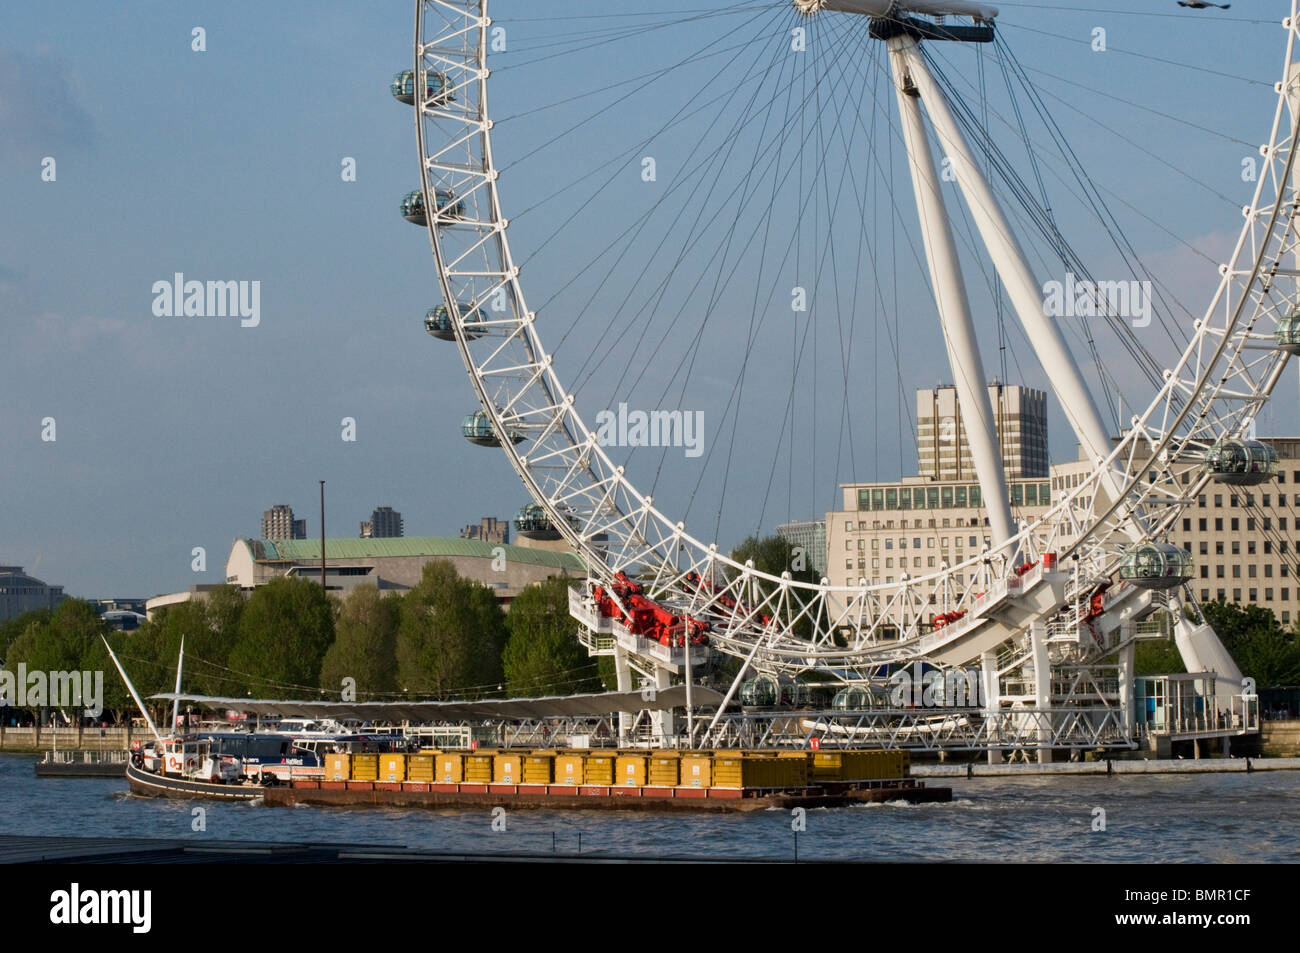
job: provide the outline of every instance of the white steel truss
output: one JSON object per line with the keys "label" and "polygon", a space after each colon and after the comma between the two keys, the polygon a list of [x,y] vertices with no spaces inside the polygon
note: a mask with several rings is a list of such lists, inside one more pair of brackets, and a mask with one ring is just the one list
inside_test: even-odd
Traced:
{"label": "white steel truss", "polygon": [[[1294,159],[1295,117],[1287,115],[1288,97],[1294,96],[1295,0],[1287,20],[1285,65],[1268,142],[1260,149],[1262,169],[1235,249],[1221,268],[1218,290],[1157,395],[1077,486],[1055,501],[1049,512],[981,554],[896,583],[844,587],[771,575],[731,559],[658,508],[611,459],[581,416],[541,338],[510,249],[500,176],[493,161],[488,89],[489,0],[416,0],[416,124],[422,193],[439,285],[471,384],[510,464],[530,494],[589,567],[588,589],[574,604],[575,616],[591,623],[585,637],[594,652],[612,655],[617,637],[590,603],[591,586],[609,585],[618,571],[638,579],[648,597],[710,623],[709,648],[747,661],[741,671],[800,672],[815,670],[845,683],[868,682],[882,665],[922,658],[948,665],[976,662],[991,652],[1028,653],[1030,623],[1053,624],[1058,637],[1045,643],[1054,665],[1093,661],[1116,651],[1119,637],[1060,639],[1061,626],[1078,625],[1082,607],[1115,577],[1126,547],[1162,538],[1211,479],[1203,467],[1206,451],[1224,438],[1246,436],[1287,366],[1288,354],[1271,346],[1272,324],[1300,307]],[[1158,605],[1151,594],[1120,583],[1104,591],[1105,609],[1133,624]],[[646,675],[677,664],[654,647],[634,644],[623,647]],[[832,10],[875,11],[867,0],[800,0],[812,15]],[[929,584],[940,596],[938,612],[963,613],[955,622],[935,630]],[[981,5],[962,4],[962,11],[984,24],[992,14]],[[441,74],[441,94],[427,97],[424,77]],[[1011,727],[1000,723],[983,730],[1004,737]],[[920,15],[944,4],[909,4]]]}

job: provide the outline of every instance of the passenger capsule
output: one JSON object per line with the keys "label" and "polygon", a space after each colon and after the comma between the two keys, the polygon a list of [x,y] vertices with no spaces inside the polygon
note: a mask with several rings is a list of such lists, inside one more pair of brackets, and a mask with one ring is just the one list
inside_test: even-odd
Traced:
{"label": "passenger capsule", "polygon": [[836,693],[832,700],[832,709],[840,711],[858,711],[869,710],[874,707],[874,697],[869,690],[861,686],[849,686]]}
{"label": "passenger capsule", "polygon": [[1297,308],[1290,316],[1282,319],[1278,322],[1274,332],[1275,346],[1280,350],[1293,355],[1300,355],[1300,308]]}
{"label": "passenger capsule", "polygon": [[555,526],[543,507],[535,503],[523,506],[516,513],[513,519],[513,524],[518,535],[537,540],[557,540],[561,538],[561,534]]}
{"label": "passenger capsule", "polygon": [[[479,446],[494,447],[502,446],[501,440],[488,414],[480,410],[465,417],[462,426],[462,434],[470,442]],[[511,431],[509,437],[512,443],[517,444],[525,439],[523,433],[516,431]]]}
{"label": "passenger capsule", "polygon": [[[452,341],[456,339],[449,310],[445,305],[440,305],[427,311],[425,322],[425,330],[431,335],[441,340]],[[471,308],[467,305],[461,305],[460,310],[466,337],[470,339],[476,339],[484,333],[481,327],[486,318],[481,310]]]}
{"label": "passenger capsule", "polygon": [[1241,486],[1259,485],[1274,480],[1279,472],[1279,460],[1276,451],[1270,446],[1259,441],[1234,438],[1229,438],[1216,443],[1205,455],[1205,470],[1216,482]]}
{"label": "passenger capsule", "polygon": [[742,683],[739,690],[740,704],[745,707],[772,707],[776,705],[780,696],[779,685],[775,677],[765,674],[761,674]]}
{"label": "passenger capsule", "polygon": [[[435,70],[427,70],[425,74],[426,105],[444,105],[449,102],[454,101],[455,97],[445,74]],[[415,105],[415,88],[414,71],[408,69],[396,73],[390,84],[390,91],[397,100],[408,105]]]}
{"label": "passenger capsule", "polygon": [[1169,543],[1150,542],[1132,548],[1124,555],[1119,572],[1122,579],[1140,588],[1158,590],[1177,588],[1192,579],[1194,567],[1192,557],[1186,550]]}
{"label": "passenger capsule", "polygon": [[[457,198],[451,190],[437,189],[435,195],[439,219],[465,219],[467,212],[464,201]],[[427,226],[428,222],[421,191],[413,191],[405,196],[401,203],[401,215],[408,221],[421,226]]]}
{"label": "passenger capsule", "polygon": [[403,199],[400,206],[402,217],[411,223],[421,226],[428,226],[427,217],[425,211],[422,192],[416,191],[408,193]]}

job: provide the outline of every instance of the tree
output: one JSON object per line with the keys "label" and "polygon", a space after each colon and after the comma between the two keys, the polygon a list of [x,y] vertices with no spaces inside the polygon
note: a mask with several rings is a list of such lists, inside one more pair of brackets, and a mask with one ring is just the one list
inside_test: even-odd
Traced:
{"label": "tree", "polygon": [[[16,673],[20,665],[25,665],[27,672],[44,672],[49,680],[47,684],[49,692],[54,692],[53,672],[82,673],[75,684],[80,685],[86,705],[96,702],[106,708],[125,699],[125,690],[118,691],[119,679],[115,669],[110,669],[101,638],[113,632],[92,605],[80,599],[66,599],[52,612],[34,617],[19,636],[10,644],[6,653],[6,668]],[[94,684],[85,684],[84,673],[90,673],[92,680],[96,671],[102,673],[99,679],[105,696],[97,699]],[[58,703],[53,697],[47,697],[46,703],[54,705]]]}
{"label": "tree", "polygon": [[752,559],[756,570],[778,577],[787,570],[795,581],[814,583],[820,582],[817,572],[812,568],[811,554],[801,551],[789,540],[779,535],[763,537],[749,536],[731,552],[731,558],[742,564]]}
{"label": "tree", "polygon": [[1274,632],[1280,634],[1282,630],[1272,610],[1254,605],[1239,605],[1222,601],[1202,603],[1205,621],[1211,625],[1227,650],[1235,656],[1235,652],[1240,643],[1261,632]]}
{"label": "tree", "polygon": [[[789,540],[779,535],[760,538],[755,536],[746,537],[731,553],[731,558],[742,565],[751,559],[756,570],[778,577],[784,572],[789,572],[793,581],[816,584],[820,581],[819,575],[812,567],[811,555],[801,551]],[[813,630],[812,621],[807,615],[795,621],[791,631],[797,636],[806,639],[811,638]],[[758,587],[764,595],[770,594],[775,584],[759,582]]]}
{"label": "tree", "polygon": [[1180,654],[1172,639],[1162,640],[1138,641],[1134,651],[1134,675],[1141,676],[1185,673],[1185,667]]}
{"label": "tree", "polygon": [[513,601],[505,618],[508,639],[501,659],[509,695],[513,697],[531,697],[600,691],[601,684],[596,663],[589,658],[576,637],[577,624],[569,614],[568,601],[570,583],[563,579],[549,579],[525,588]]}
{"label": "tree", "polygon": [[238,638],[229,655],[229,663],[236,685],[255,696],[302,692],[303,687],[319,685],[322,658],[334,640],[334,612],[324,589],[317,583],[300,577],[284,576],[256,589],[249,598],[238,621]]}
{"label": "tree", "polygon": [[403,597],[396,646],[399,689],[441,698],[481,696],[495,689],[504,679],[501,660],[505,632],[503,615],[491,589],[459,577],[451,563],[437,559],[424,565],[421,581]]}
{"label": "tree", "polygon": [[10,645],[6,660],[7,667],[14,671],[19,663],[25,664],[28,670],[39,670],[47,672],[80,670],[84,659],[100,637],[112,631],[88,602],[77,599],[66,599],[43,621],[35,621]]}
{"label": "tree", "polygon": [[32,626],[37,624],[48,623],[52,615],[52,610],[43,608],[26,612],[12,619],[0,624],[0,658],[7,658],[9,646]]}
{"label": "tree", "polygon": [[329,693],[341,692],[344,678],[353,678],[358,700],[366,694],[393,692],[397,687],[396,639],[401,616],[401,599],[396,596],[382,596],[376,586],[366,585],[353,590],[342,603],[336,625],[336,639],[323,658],[320,686]]}
{"label": "tree", "polygon": [[[96,639],[82,659],[82,671],[103,672],[103,694],[100,704],[115,722],[132,717],[137,713],[136,706],[101,640]],[[123,657],[135,647],[135,638],[140,630],[133,632],[111,632],[106,636],[114,652],[126,667]]]}
{"label": "tree", "polygon": [[1258,688],[1295,684],[1300,680],[1300,643],[1294,630],[1283,630],[1272,610],[1254,605],[1242,605],[1218,601],[1201,604],[1204,618],[1214,629],[1245,677],[1253,678]]}
{"label": "tree", "polygon": [[1260,628],[1238,642],[1234,658],[1245,677],[1255,678],[1256,687],[1263,688],[1286,686],[1300,684],[1300,647],[1294,633]]}

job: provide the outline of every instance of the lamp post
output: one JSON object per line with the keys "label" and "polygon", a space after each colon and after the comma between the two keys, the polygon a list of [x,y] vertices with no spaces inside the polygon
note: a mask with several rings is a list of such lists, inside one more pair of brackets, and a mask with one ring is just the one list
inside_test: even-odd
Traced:
{"label": "lamp post", "polygon": [[320,519],[321,545],[320,580],[322,588],[327,594],[326,575],[325,531],[324,510],[324,493],[325,481],[320,479]]}

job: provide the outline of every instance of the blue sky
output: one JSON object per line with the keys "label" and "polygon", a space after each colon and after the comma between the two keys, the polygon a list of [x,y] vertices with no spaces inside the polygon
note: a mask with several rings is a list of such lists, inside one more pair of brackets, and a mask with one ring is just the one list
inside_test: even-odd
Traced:
{"label": "blue sky", "polygon": [[[233,539],[256,534],[263,509],[289,502],[316,534],[317,480],[327,480],[327,532],[348,537],[378,504],[401,510],[409,534],[451,535],[483,515],[510,516],[527,498],[500,454],[465,443],[458,423],[476,404],[453,346],[429,339],[420,322],[438,294],[426,239],[397,215],[399,197],[418,183],[412,113],[388,96],[388,79],[411,60],[411,5],[384,0],[374,3],[7,3],[0,12],[0,312],[5,338],[0,365],[0,556],[82,596],[146,596],[219,580]],[[841,303],[796,376],[795,441],[778,438],[800,328],[765,335],[752,350],[740,416],[723,412],[740,370],[738,337],[758,309],[789,309],[785,269],[826,290],[836,283],[806,276],[826,221],[802,220],[795,248],[765,275],[754,258],[741,259],[703,318],[688,287],[675,288],[639,320],[615,315],[620,301],[647,302],[626,258],[615,267],[601,250],[660,201],[672,214],[670,240],[713,242],[728,219],[699,223],[733,190],[775,181],[753,158],[775,134],[742,133],[713,200],[670,187],[690,174],[692,147],[719,135],[735,108],[703,108],[693,120],[655,134],[684,103],[705,102],[727,60],[686,57],[745,21],[752,33],[727,70],[763,55],[776,62],[790,23],[786,14],[717,17],[632,37],[626,27],[734,4],[715,0],[590,4],[497,0],[492,15],[508,31],[508,49],[493,58],[495,137],[516,255],[548,341],[588,413],[619,403],[703,409],[712,429],[711,452],[698,460],[648,451],[628,460],[667,510],[700,517],[693,529],[728,546],[753,529],[826,511],[838,480],[898,477],[916,465],[898,394],[951,377],[935,350],[938,324],[900,230],[916,218],[909,194],[897,194],[895,218],[863,154],[839,156],[877,197],[869,227],[846,201],[809,198],[814,213],[840,206],[833,232],[845,253],[862,233],[900,252],[891,276],[883,312]],[[1198,314],[1215,284],[1210,260],[1219,261],[1240,228],[1241,162],[1268,131],[1282,52],[1281,5],[1240,1],[1227,12],[1183,12],[1170,0],[1107,13],[1056,3],[1002,4],[1001,35],[1039,89],[1146,262]],[[234,318],[156,318],[150,286],[180,271],[190,278],[261,281],[261,325],[242,329]],[[1062,198],[1054,206],[1098,275],[1123,268],[1102,234]],[[1294,381],[1260,431],[1295,434]],[[976,297],[989,374],[1000,366],[991,305]],[[641,181],[639,157],[608,163],[643,140],[658,162],[658,182]],[[945,72],[975,82],[974,53],[942,48]],[[616,83],[688,59],[619,103]],[[861,55],[865,41],[829,43],[829,23],[816,48],[822,57]],[[1009,378],[1046,385],[1023,347]],[[857,337],[850,370],[841,368],[836,341],[851,324]],[[1054,457],[1073,456],[1062,416],[1052,415]],[[767,279],[787,297],[755,309],[753,290]],[[827,453],[845,427],[856,435],[853,459]],[[828,101],[863,103],[844,80],[828,83]],[[192,547],[206,547],[208,573],[190,571]],[[991,111],[1010,118],[988,69]],[[1021,162],[1024,145],[994,129],[1007,153]],[[755,219],[741,218],[741,245],[756,244]],[[764,114],[779,124],[796,115],[783,101]],[[357,419],[356,443],[340,440],[342,417]],[[357,182],[341,181],[342,158],[356,158]],[[41,160],[56,158],[57,181],[41,182]],[[707,328],[698,354],[689,345],[691,322]],[[1107,53],[1090,49],[1093,28],[1106,29]],[[57,440],[41,441],[43,418],[56,418]],[[205,28],[207,51],[191,50],[193,27]],[[1042,158],[1049,189],[1061,163]],[[769,223],[783,237],[794,227],[788,216]],[[882,158],[898,147],[881,125]],[[565,225],[574,195],[586,208]],[[682,332],[663,335],[678,308]],[[695,356],[689,381],[673,378]],[[897,315],[897,355],[887,341]],[[1129,401],[1151,398],[1136,384]]]}

